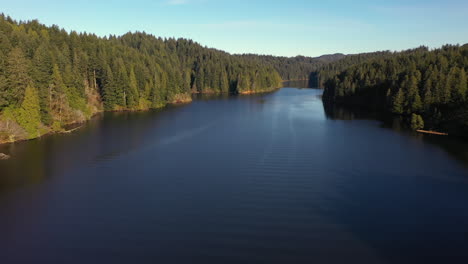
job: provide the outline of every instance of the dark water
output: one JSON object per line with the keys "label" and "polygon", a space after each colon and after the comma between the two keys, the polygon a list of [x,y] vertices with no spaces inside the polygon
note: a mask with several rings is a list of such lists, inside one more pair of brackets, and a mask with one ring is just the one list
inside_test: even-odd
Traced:
{"label": "dark water", "polygon": [[429,137],[419,137],[382,126],[379,121],[358,119],[351,113],[336,111],[326,114],[320,98],[321,90],[285,88],[273,93],[263,95],[200,99],[189,105],[170,108],[155,112],[108,114],[94,120],[74,134],[49,136],[39,140],[0,147],[0,151],[13,154],[12,160],[0,162],[0,263],[327,263],[468,263],[468,168],[463,161],[468,149],[460,142]]}

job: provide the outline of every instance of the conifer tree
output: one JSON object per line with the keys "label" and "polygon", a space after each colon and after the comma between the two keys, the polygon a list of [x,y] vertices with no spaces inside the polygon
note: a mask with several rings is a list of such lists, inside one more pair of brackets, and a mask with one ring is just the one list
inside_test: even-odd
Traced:
{"label": "conifer tree", "polygon": [[138,106],[139,104],[139,100],[138,85],[133,67],[130,71],[129,82],[129,89],[127,103],[127,107],[132,108],[134,108]]}
{"label": "conifer tree", "polygon": [[458,69],[456,70],[457,74],[453,89],[452,96],[454,103],[458,103],[465,102],[466,98],[467,86],[467,80],[466,73],[464,69]]}
{"label": "conifer tree", "polygon": [[4,96],[7,104],[15,106],[20,104],[23,98],[26,87],[31,84],[31,79],[29,75],[29,61],[25,57],[23,51],[19,47],[13,48],[9,54],[6,65],[6,93]]}
{"label": "conifer tree", "polygon": [[56,63],[53,67],[53,72],[51,82],[49,86],[49,107],[56,118],[55,119],[61,123],[65,117],[67,113],[66,113],[68,106],[68,101],[65,92],[66,88],[61,74],[59,68]]}
{"label": "conifer tree", "polygon": [[103,92],[104,106],[106,110],[115,110],[115,106],[119,104],[119,97],[116,90],[114,76],[111,67],[107,65],[106,70],[105,78],[103,88]]}
{"label": "conifer tree", "polygon": [[406,88],[407,99],[408,101],[407,112],[410,113],[416,112],[421,110],[422,106],[422,102],[421,98],[419,94],[418,84],[417,77],[413,74],[411,74],[406,81],[405,90]]}
{"label": "conifer tree", "polygon": [[34,138],[40,135],[40,130],[39,132],[41,121],[40,108],[39,95],[37,89],[30,85],[28,85],[25,90],[24,99],[18,111],[17,118],[17,122],[25,129],[29,136],[29,138]]}
{"label": "conifer tree", "polygon": [[411,117],[411,126],[412,130],[419,130],[424,128],[424,123],[423,119],[420,115],[414,114],[412,114]]}
{"label": "conifer tree", "polygon": [[402,89],[398,89],[398,90],[393,99],[393,101],[392,112],[396,114],[402,114],[404,111],[404,106],[405,98],[404,93]]}

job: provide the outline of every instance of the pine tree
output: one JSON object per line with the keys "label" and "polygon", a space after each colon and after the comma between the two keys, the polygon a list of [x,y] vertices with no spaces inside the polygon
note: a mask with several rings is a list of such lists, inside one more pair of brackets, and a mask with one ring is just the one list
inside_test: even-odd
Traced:
{"label": "pine tree", "polygon": [[39,130],[41,122],[39,95],[36,89],[30,85],[28,85],[25,90],[24,99],[18,111],[17,118],[17,123],[25,129],[29,136],[29,138],[34,138],[40,136],[40,132]]}
{"label": "pine tree", "polygon": [[221,71],[220,82],[220,91],[223,93],[228,93],[229,91],[229,82],[227,74],[225,70],[224,69]]}
{"label": "pine tree", "polygon": [[119,99],[116,90],[114,76],[112,70],[109,65],[106,68],[106,76],[104,81],[103,92],[104,106],[106,110],[115,110],[115,106],[118,105]]}
{"label": "pine tree", "polygon": [[421,110],[422,108],[422,102],[421,98],[419,94],[418,83],[417,78],[415,74],[411,74],[405,81],[405,85],[404,86],[406,91],[407,99],[407,111],[408,113],[417,112]]}
{"label": "pine tree", "polygon": [[34,81],[35,86],[38,90],[40,98],[41,112],[41,117],[43,122],[47,124],[51,121],[50,111],[49,104],[49,86],[51,79],[53,68],[52,56],[51,56],[49,48],[46,41],[37,48],[32,61],[32,65],[33,69],[31,75]]}
{"label": "pine tree", "polygon": [[424,128],[424,123],[423,119],[420,115],[414,114],[412,114],[411,119],[411,126],[412,130],[419,130]]}
{"label": "pine tree", "polygon": [[456,102],[458,101],[457,94],[455,90],[455,88],[457,81],[458,73],[459,69],[455,67],[452,67],[448,73],[446,79],[445,78],[444,96],[444,100],[443,102],[447,104],[451,102],[455,103]]}
{"label": "pine tree", "polygon": [[[2,51],[0,46],[0,110],[1,110],[8,105],[8,87],[5,69],[6,67],[6,57]],[[1,32],[0,35],[1,37]]]}
{"label": "pine tree", "polygon": [[395,95],[393,99],[392,110],[393,113],[398,114],[402,114],[404,111],[404,107],[405,97],[404,93],[402,89],[398,89],[398,91]]}
{"label": "pine tree", "polygon": [[53,119],[61,123],[66,117],[67,112],[68,108],[68,100],[65,93],[66,88],[61,74],[59,68],[56,63],[53,67],[53,72],[51,82],[49,86],[49,107],[51,110],[53,117]]}
{"label": "pine tree", "polygon": [[161,93],[161,87],[160,80],[157,75],[158,74],[155,74],[153,84],[150,95],[152,106],[152,107],[157,108],[161,107],[164,105],[164,101],[162,97],[163,97]]}
{"label": "pine tree", "polygon": [[117,105],[119,105],[123,107],[124,108],[128,108],[128,102],[129,86],[129,82],[126,67],[124,63],[122,58],[118,58],[116,62],[116,69],[114,77],[115,77],[115,89],[116,93],[115,94],[118,99],[117,101]]}
{"label": "pine tree", "polygon": [[19,105],[23,98],[26,87],[31,84],[31,79],[28,74],[29,68],[29,61],[25,57],[23,52],[20,48],[16,47],[10,52],[7,60],[6,75],[6,88],[7,92],[4,96],[8,105]]}
{"label": "pine tree", "polygon": [[129,90],[128,94],[127,107],[134,109],[138,106],[139,102],[138,84],[136,78],[135,73],[133,67],[130,71],[129,82]]}
{"label": "pine tree", "polygon": [[75,79],[72,68],[71,64],[67,64],[64,71],[63,75],[63,79],[65,90],[66,97],[68,100],[69,104],[72,109],[79,110],[83,112],[87,111],[86,101],[83,94],[81,94],[81,89],[78,89],[75,85]]}
{"label": "pine tree", "polygon": [[453,101],[456,103],[460,103],[465,101],[466,99],[467,85],[467,80],[466,73],[464,69],[458,69],[457,72],[457,77],[454,84],[452,95]]}

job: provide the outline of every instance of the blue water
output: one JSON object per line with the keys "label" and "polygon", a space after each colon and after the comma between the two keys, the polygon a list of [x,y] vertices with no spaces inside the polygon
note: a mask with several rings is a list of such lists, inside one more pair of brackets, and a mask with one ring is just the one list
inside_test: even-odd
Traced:
{"label": "blue water", "polygon": [[312,89],[284,88],[271,94],[195,100],[192,104],[143,113],[109,113],[95,119],[74,134],[49,136],[41,139],[2,147],[4,152],[12,154],[12,160],[0,162],[0,263],[409,263],[468,263],[468,168],[443,148],[420,137],[386,128],[375,120],[344,120],[326,115],[321,99],[322,90]]}

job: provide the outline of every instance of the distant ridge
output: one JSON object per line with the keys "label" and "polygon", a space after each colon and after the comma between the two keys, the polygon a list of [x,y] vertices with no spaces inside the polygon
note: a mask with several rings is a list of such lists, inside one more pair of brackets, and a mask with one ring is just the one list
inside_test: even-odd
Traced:
{"label": "distant ridge", "polygon": [[346,57],[347,55],[340,53],[334,53],[336,54],[331,54],[319,56],[320,57],[315,57],[315,59],[325,62],[328,62],[326,63],[337,61],[342,59]]}

